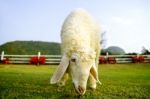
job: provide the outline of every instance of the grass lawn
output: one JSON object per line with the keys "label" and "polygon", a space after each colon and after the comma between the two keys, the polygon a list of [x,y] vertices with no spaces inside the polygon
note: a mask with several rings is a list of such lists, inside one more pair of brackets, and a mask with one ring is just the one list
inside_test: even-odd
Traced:
{"label": "grass lawn", "polygon": [[72,99],[76,98],[93,99],[101,99],[101,98],[105,99],[112,98],[116,99],[125,98],[132,98],[137,99],[141,98],[146,99],[150,99],[150,64],[108,64],[100,65],[99,68],[99,76],[100,80],[102,83],[102,85],[98,85],[96,90],[92,90],[88,88],[87,89],[86,94],[83,96],[78,96],[75,92],[72,84],[70,78],[65,87],[59,87],[56,85],[50,85],[49,82],[50,78],[55,70],[56,66],[52,65],[44,65],[40,66],[28,65],[6,65],[0,64],[0,99],[11,98],[16,98],[41,99],[45,98],[54,99]]}

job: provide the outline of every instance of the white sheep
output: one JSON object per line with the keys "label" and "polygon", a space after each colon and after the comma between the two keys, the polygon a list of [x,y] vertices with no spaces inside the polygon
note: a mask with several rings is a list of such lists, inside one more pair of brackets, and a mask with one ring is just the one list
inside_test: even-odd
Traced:
{"label": "white sheep", "polygon": [[65,83],[68,78],[68,73],[72,78],[72,79],[75,89],[78,94],[82,95],[85,93],[88,79],[89,79],[89,86],[94,89],[96,88],[96,82],[100,82],[98,79],[98,72],[97,70],[98,66],[98,62],[100,50],[100,45],[99,35],[100,31],[98,26],[94,20],[92,18],[85,10],[81,9],[75,9],[66,19],[62,27],[61,34],[61,38],[62,44],[61,42],[62,57],[61,61],[59,65],[53,75],[50,82],[52,84],[58,83],[62,85],[65,85]]}

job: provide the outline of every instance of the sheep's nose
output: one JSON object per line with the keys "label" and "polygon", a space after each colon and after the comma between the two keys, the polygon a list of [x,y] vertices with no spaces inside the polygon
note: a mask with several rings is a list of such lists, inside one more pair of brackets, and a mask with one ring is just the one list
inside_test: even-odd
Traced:
{"label": "sheep's nose", "polygon": [[86,89],[80,86],[80,85],[77,87],[75,87],[75,84],[73,84],[76,92],[81,95],[84,95],[86,90]]}
{"label": "sheep's nose", "polygon": [[80,95],[83,95],[85,92],[85,88],[84,88],[80,86],[78,86],[78,90]]}

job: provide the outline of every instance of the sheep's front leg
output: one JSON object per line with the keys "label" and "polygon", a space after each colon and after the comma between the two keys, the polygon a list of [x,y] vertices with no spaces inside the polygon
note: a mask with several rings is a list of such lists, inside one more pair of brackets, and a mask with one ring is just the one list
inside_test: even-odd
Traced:
{"label": "sheep's front leg", "polygon": [[89,77],[89,85],[91,89],[96,89],[96,81],[94,77],[90,74]]}
{"label": "sheep's front leg", "polygon": [[65,73],[63,77],[59,83],[57,84],[60,86],[65,86],[65,84],[68,79],[69,74],[67,73]]}

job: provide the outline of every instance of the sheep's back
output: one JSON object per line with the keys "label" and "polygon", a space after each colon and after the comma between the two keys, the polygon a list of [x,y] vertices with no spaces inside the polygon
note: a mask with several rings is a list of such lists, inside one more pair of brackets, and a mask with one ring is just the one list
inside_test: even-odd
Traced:
{"label": "sheep's back", "polygon": [[80,48],[85,47],[89,47],[95,50],[95,48],[96,50],[98,46],[99,48],[99,30],[98,26],[91,16],[85,11],[80,9],[73,11],[66,19],[63,24],[61,32],[62,52],[64,52],[69,49],[72,49],[72,47]]}

